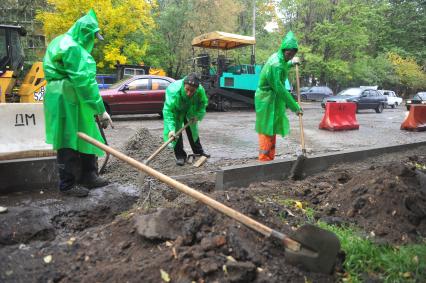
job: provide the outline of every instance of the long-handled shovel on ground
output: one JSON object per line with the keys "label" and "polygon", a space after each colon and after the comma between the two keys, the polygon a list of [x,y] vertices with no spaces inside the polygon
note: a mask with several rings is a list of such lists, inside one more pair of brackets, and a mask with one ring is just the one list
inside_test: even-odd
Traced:
{"label": "long-handled shovel on ground", "polygon": [[313,272],[331,273],[336,262],[338,253],[340,249],[340,243],[335,234],[312,225],[304,225],[294,232],[291,237],[270,228],[239,212],[173,179],[126,155],[114,149],[99,142],[83,133],[79,132],[78,136],[82,139],[92,144],[113,155],[117,158],[146,173],[154,177],[181,192],[234,219],[239,222],[269,238],[270,237],[277,239],[284,245],[286,254],[286,259],[290,264],[300,265]]}
{"label": "long-handled shovel on ground", "polygon": [[[149,164],[152,159],[153,159],[160,153],[173,141],[178,138],[181,133],[190,125],[190,122],[187,122],[183,127],[176,132],[174,136],[170,138],[159,147],[153,154],[143,161],[144,164],[147,165]],[[139,176],[139,180],[140,184],[143,184],[145,179],[146,175],[144,172],[140,172]]]}
{"label": "long-handled shovel on ground", "polygon": [[[101,166],[99,170],[99,174],[103,174],[105,171],[106,166],[110,156],[109,152],[106,152],[106,155]],[[102,137],[104,140],[106,145],[108,145],[108,143],[102,126],[98,117],[97,118],[97,115],[95,119],[99,129]]]}
{"label": "long-handled shovel on ground", "polygon": [[[302,114],[300,113],[299,112],[298,119],[299,117],[300,135],[302,151],[302,154],[297,157],[297,159],[293,165],[291,169],[290,175],[292,180],[298,180],[302,179],[303,176],[304,164],[307,158],[306,156],[306,152],[304,136],[304,130],[302,118]],[[300,92],[300,87],[299,72],[297,63],[295,67],[296,73],[296,87],[298,104],[301,105]]]}
{"label": "long-handled shovel on ground", "polygon": [[168,146],[168,144],[169,144],[177,138],[178,138],[181,133],[190,125],[190,122],[187,122],[183,127],[176,132],[174,136],[170,138],[165,142],[150,156],[145,160],[144,159],[144,164],[147,165],[148,165],[150,161],[154,158]]}

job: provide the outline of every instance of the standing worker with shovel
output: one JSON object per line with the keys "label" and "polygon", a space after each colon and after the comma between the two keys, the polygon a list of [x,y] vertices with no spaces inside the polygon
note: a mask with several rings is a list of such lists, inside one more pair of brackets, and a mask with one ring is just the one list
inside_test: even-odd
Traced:
{"label": "standing worker with shovel", "polygon": [[186,130],[187,136],[193,153],[207,157],[211,157],[203,149],[199,138],[197,122],[202,120],[205,115],[208,101],[204,88],[200,84],[200,80],[195,73],[191,73],[183,79],[176,81],[168,86],[166,90],[166,97],[163,110],[164,124],[164,142],[173,137],[178,138],[172,143],[176,159],[176,164],[180,166],[184,165],[188,154],[184,151],[182,135],[175,137],[175,133],[182,128],[183,124],[190,122],[190,126]]}
{"label": "standing worker with shovel", "polygon": [[105,153],[98,148],[77,137],[77,132],[83,132],[99,141],[104,142],[95,122],[94,116],[98,117],[102,126],[112,125],[112,121],[105,109],[96,80],[96,63],[91,54],[96,38],[103,39],[99,32],[98,22],[94,11],[90,10],[88,14],[79,19],[66,33],[55,38],[48,46],[43,63],[43,67],[47,83],[44,105],[46,132],[46,142],[53,145],[53,149],[57,150],[57,159],[59,175],[59,191],[66,195],[81,197],[87,196],[91,188],[104,186],[109,183],[98,176],[96,155],[100,156]]}
{"label": "standing worker with shovel", "polygon": [[285,87],[284,83],[288,77],[291,66],[299,63],[299,59],[294,57],[298,50],[298,44],[293,32],[289,31],[284,38],[278,51],[269,57],[261,72],[260,77],[259,84],[255,94],[256,124],[255,130],[259,135],[259,161],[270,161],[274,159],[275,153],[276,135],[278,134],[284,137],[289,134],[289,121],[285,112],[288,107],[299,116],[303,114],[302,109]]}

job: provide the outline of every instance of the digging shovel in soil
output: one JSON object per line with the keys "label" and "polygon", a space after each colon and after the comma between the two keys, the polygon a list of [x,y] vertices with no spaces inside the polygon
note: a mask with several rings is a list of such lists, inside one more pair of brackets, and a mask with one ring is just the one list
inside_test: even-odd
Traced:
{"label": "digging shovel in soil", "polygon": [[[170,138],[165,142],[150,156],[145,160],[142,162],[146,165],[147,165],[160,153],[172,142],[177,138],[178,138],[181,133],[190,125],[190,122],[187,122],[182,128],[178,130],[174,136]],[[146,176],[145,172],[141,171],[139,175],[139,181],[142,185],[144,182],[144,180]]]}
{"label": "digging shovel in soil", "polygon": [[[290,172],[291,179],[295,180],[299,180],[303,178],[304,164],[305,163],[307,158],[306,155],[306,151],[304,135],[304,130],[302,118],[302,114],[300,112],[298,115],[299,121],[300,133],[302,152],[302,154],[297,157],[297,159],[293,165],[291,169],[291,174]],[[301,105],[300,90],[300,86],[299,73],[298,66],[296,63],[296,82],[297,98],[299,106]]]}
{"label": "digging shovel in soil", "polygon": [[309,270],[314,272],[331,273],[336,263],[338,253],[340,249],[340,243],[336,235],[331,232],[312,225],[304,225],[297,230],[290,236],[284,234],[276,230],[270,228],[243,214],[181,183],[118,151],[97,141],[83,133],[78,132],[78,136],[82,139],[92,144],[113,155],[117,158],[150,175],[181,192],[199,201],[224,214],[269,238],[271,237],[279,240],[285,246],[286,260],[290,263],[296,265],[300,265]]}
{"label": "digging shovel in soil", "polygon": [[144,162],[145,165],[148,165],[150,161],[154,158],[167,147],[168,143],[169,144],[177,138],[190,124],[190,122],[187,122],[182,128],[178,130],[174,136],[170,138],[157,149],[152,155],[147,158]]}
{"label": "digging shovel in soil", "polygon": [[[102,137],[104,140],[106,145],[108,145],[108,144],[104,131],[103,126],[102,126],[100,121],[97,115],[95,119],[99,129]],[[102,164],[99,170],[99,174],[103,174],[105,172],[106,166],[108,162],[110,155],[107,151],[106,154],[106,155]]]}

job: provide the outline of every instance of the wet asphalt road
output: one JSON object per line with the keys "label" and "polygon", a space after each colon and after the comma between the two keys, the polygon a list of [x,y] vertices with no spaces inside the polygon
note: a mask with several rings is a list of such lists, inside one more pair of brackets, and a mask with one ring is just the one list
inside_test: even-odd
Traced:
{"label": "wet asphalt road", "polygon": [[[360,126],[359,130],[333,132],[319,129],[319,124],[324,114],[319,102],[307,102],[302,104],[304,111],[303,119],[305,131],[305,141],[308,154],[317,154],[374,147],[389,146],[422,141],[426,141],[426,132],[410,132],[400,130],[400,126],[408,113],[403,105],[393,109],[385,109],[380,115],[373,110],[362,110],[356,115]],[[217,112],[209,112],[200,124],[200,135],[203,146],[212,156],[211,161],[223,159],[256,158],[258,149],[258,138],[254,130],[255,120],[255,111],[245,110],[247,111]],[[162,136],[163,122],[158,115],[123,115],[113,117],[115,128],[106,130],[107,139],[110,145],[117,148],[123,145],[139,128],[144,127],[148,128],[152,135]],[[285,158],[297,156],[300,152],[300,134],[297,116],[288,110],[288,116],[290,120],[291,130],[290,136],[277,138],[277,158]],[[185,137],[185,148],[190,149]]]}

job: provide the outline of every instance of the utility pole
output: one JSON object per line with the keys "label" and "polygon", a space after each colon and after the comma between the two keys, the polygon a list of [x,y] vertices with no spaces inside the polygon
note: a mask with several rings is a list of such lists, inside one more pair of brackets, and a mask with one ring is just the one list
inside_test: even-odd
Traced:
{"label": "utility pole", "polygon": [[[252,33],[254,38],[256,38],[256,4],[256,0],[253,0],[253,4],[252,2],[253,7],[252,12],[253,10],[253,16]],[[255,65],[256,62],[255,57],[255,45],[252,46],[251,63],[253,65]]]}

